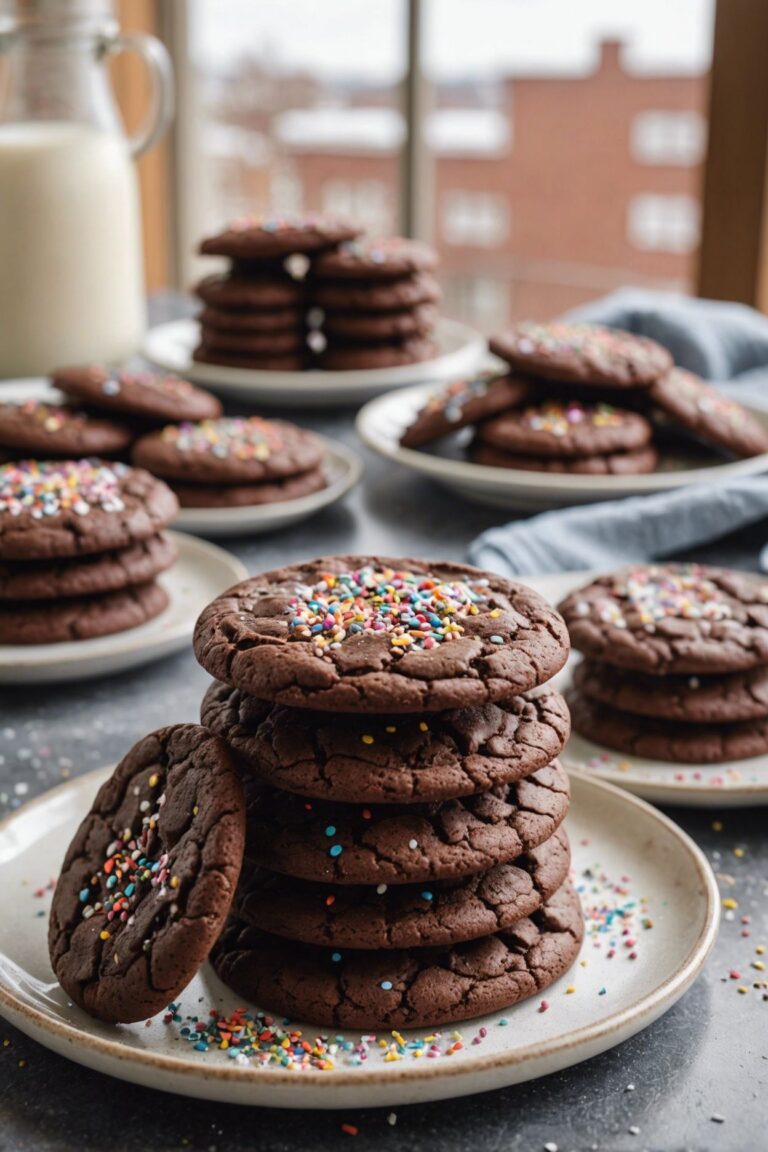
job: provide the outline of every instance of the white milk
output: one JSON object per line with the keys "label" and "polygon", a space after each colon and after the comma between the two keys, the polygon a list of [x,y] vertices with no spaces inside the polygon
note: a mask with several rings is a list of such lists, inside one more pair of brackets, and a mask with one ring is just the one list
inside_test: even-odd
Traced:
{"label": "white milk", "polygon": [[31,122],[0,126],[0,377],[45,374],[58,366],[89,361],[119,361],[137,352],[145,328],[144,293],[137,177],[125,143],[113,135],[88,126],[59,122]]}

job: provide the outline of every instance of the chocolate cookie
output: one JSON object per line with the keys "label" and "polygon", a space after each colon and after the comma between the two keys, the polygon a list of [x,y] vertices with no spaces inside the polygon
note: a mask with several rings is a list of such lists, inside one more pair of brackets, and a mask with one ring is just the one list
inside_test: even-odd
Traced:
{"label": "chocolate cookie", "polygon": [[288,307],[269,310],[236,311],[206,306],[198,316],[198,320],[202,327],[208,330],[220,330],[224,332],[254,333],[259,332],[273,333],[304,329],[304,315],[301,309]]}
{"label": "chocolate cookie", "polygon": [[300,354],[306,345],[306,334],[300,327],[286,330],[248,333],[240,331],[228,331],[217,328],[205,328],[201,328],[201,340],[209,352],[214,353],[223,352],[228,354],[254,356],[281,356],[287,354]]}
{"label": "chocolate cookie", "polygon": [[515,859],[552,836],[565,817],[569,803],[569,780],[557,761],[522,780],[479,794],[440,803],[374,806],[313,801],[261,785],[254,779],[248,780],[248,818],[246,853],[249,859],[269,869],[302,879],[343,884],[403,884],[467,876]]}
{"label": "chocolate cookie", "polygon": [[163,477],[202,484],[249,484],[289,477],[319,467],[323,458],[323,445],[313,434],[287,422],[254,417],[227,417],[195,424],[171,424],[136,441],[132,456],[136,463]]}
{"label": "chocolate cookie", "polygon": [[205,277],[195,286],[194,292],[204,303],[215,309],[221,309],[227,312],[241,310],[254,312],[288,308],[299,308],[305,297],[305,287],[302,281],[293,278],[283,271],[271,274],[245,275],[232,272],[212,274]]}
{"label": "chocolate cookie", "polygon": [[133,585],[147,583],[173,564],[178,554],[176,546],[166,534],[158,534],[124,549],[54,562],[38,561],[22,561],[0,562],[0,600],[54,600],[60,598],[81,597],[116,591]]}
{"label": "chocolate cookie", "polygon": [[439,711],[489,702],[510,703],[514,697],[550,679],[567,659],[568,639],[562,620],[543,598],[529,588],[467,566],[403,559],[336,556],[278,569],[242,582],[209,604],[197,621],[194,643],[197,659],[211,675],[257,697],[303,708],[372,713]]}
{"label": "chocolate cookie", "polygon": [[442,294],[439,284],[431,274],[423,272],[385,280],[343,280],[339,281],[323,280],[312,284],[313,301],[322,308],[349,311],[382,311],[399,310],[425,304],[434,304],[440,301]]}
{"label": "chocolate cookie", "polygon": [[324,253],[313,262],[312,275],[319,280],[324,279],[370,279],[374,280],[398,278],[415,273],[432,272],[438,264],[438,257],[434,249],[420,241],[401,237],[365,238],[344,242],[335,250]]}
{"label": "chocolate cookie", "polygon": [[113,456],[125,452],[134,437],[131,430],[111,420],[89,415],[74,408],[32,400],[19,403],[0,403],[0,445],[13,451],[17,457],[29,455],[45,458],[59,457],[79,459],[88,456]]}
{"label": "chocolate cookie", "polygon": [[221,233],[203,240],[198,248],[201,254],[226,256],[236,260],[253,261],[267,260],[299,253],[316,253],[335,246],[343,241],[349,241],[359,234],[360,229],[329,216],[279,214],[281,215],[249,216],[232,221]]}
{"label": "chocolate cookie", "polygon": [[571,853],[565,831],[561,827],[549,840],[511,863],[495,865],[490,871],[455,881],[432,881],[429,887],[400,885],[377,888],[318,884],[279,875],[256,866],[240,883],[232,911],[241,921],[275,935],[305,943],[356,949],[399,948],[448,945],[501,931],[536,911],[567,879]]}
{"label": "chocolate cookie", "polygon": [[723,673],[749,669],[768,662],[768,580],[745,573],[693,564],[634,566],[600,578],[566,597],[560,605],[574,647],[586,655],[620,667],[662,675],[670,673]]}
{"label": "chocolate cookie", "polygon": [[489,349],[517,370],[539,378],[621,388],[643,387],[649,385],[673,367],[672,355],[656,341],[620,330],[586,324],[520,322],[506,332],[490,339]]}
{"label": "chocolate cookie", "polygon": [[0,466],[0,560],[56,559],[124,548],[155,535],[170,523],[179,509],[176,499],[165,483],[146,472],[120,463],[108,464],[95,460],[65,461],[42,461],[32,460]]}
{"label": "chocolate cookie", "polygon": [[52,383],[61,391],[82,401],[90,407],[118,412],[156,422],[171,420],[199,420],[218,417],[223,410],[220,401],[211,394],[173,375],[141,371],[116,371],[102,366],[89,366],[60,369],[53,374]]}
{"label": "chocolate cookie", "polygon": [[182,508],[202,508],[255,506],[295,500],[324,489],[329,485],[321,466],[290,478],[249,485],[208,486],[173,482],[173,489]]}
{"label": "chocolate cookie", "polygon": [[470,461],[487,467],[504,468],[526,471],[581,475],[634,475],[652,473],[658,465],[658,451],[651,446],[637,450],[606,455],[575,458],[569,457],[515,455],[476,440],[469,445],[468,453]]}
{"label": "chocolate cookie", "polygon": [[598,744],[631,755],[676,763],[716,763],[744,759],[768,753],[768,718],[744,721],[731,724],[699,724],[647,718],[616,710],[574,692],[568,695],[574,730]]}
{"label": "chocolate cookie", "polygon": [[508,374],[501,375],[493,370],[484,370],[473,376],[452,381],[448,386],[430,395],[424,407],[420,409],[415,420],[403,433],[400,442],[403,447],[416,448],[466,426],[471,425],[521,404],[530,396],[527,382]]}
{"label": "chocolate cookie", "polygon": [[425,304],[407,309],[385,312],[341,311],[327,312],[324,321],[324,330],[331,336],[339,336],[350,341],[384,341],[417,335],[424,335],[431,332],[437,320],[437,310],[431,305]]}
{"label": "chocolate cookie", "polygon": [[310,945],[288,945],[279,938],[230,920],[211,958],[219,976],[237,995],[275,1012],[323,1026],[377,1029],[438,1026],[498,1011],[546,989],[576,961],[583,936],[583,919],[579,899],[571,884],[566,884],[538,911],[500,933],[449,947],[403,951],[333,951]]}
{"label": "chocolate cookie", "polygon": [[319,360],[320,367],[332,371],[352,371],[400,367],[433,359],[439,355],[439,348],[433,340],[422,336],[413,336],[395,342],[376,344],[349,343],[329,345],[320,355]]}
{"label": "chocolate cookie", "polygon": [[648,421],[638,413],[617,409],[609,405],[587,406],[575,400],[565,404],[550,401],[516,411],[506,412],[480,424],[476,435],[480,441],[514,454],[538,457],[592,457],[644,448],[651,441],[652,429]]}
{"label": "chocolate cookie", "polygon": [[239,368],[254,371],[277,372],[296,372],[305,370],[309,365],[309,352],[276,354],[234,353],[211,348],[205,341],[193,350],[192,359],[196,362],[224,367]]}
{"label": "chocolate cookie", "polygon": [[148,1018],[164,1008],[192,979],[221,930],[233,898],[242,861],[244,830],[244,800],[226,745],[198,725],[184,724],[162,729],[143,738],[120,763],[99,792],[68,849],[54,893],[49,924],[49,952],[54,971],[67,994],[91,1015],[112,1022],[131,1022]]}
{"label": "chocolate cookie", "polygon": [[169,605],[169,595],[159,583],[151,582],[100,595],[49,601],[39,600],[8,602],[0,602],[0,644],[16,645],[49,644],[88,639],[129,630],[159,616]]}
{"label": "chocolate cookie", "polygon": [[768,452],[768,428],[741,405],[722,394],[719,390],[692,373],[679,368],[674,368],[649,388],[648,397],[664,414],[700,439],[739,457],[751,457]]}
{"label": "chocolate cookie", "polygon": [[562,750],[569,733],[568,712],[562,697],[551,689],[516,698],[507,707],[491,704],[425,716],[371,716],[329,714],[269,704],[217,682],[206,691],[201,710],[202,722],[224,738],[241,759],[244,771],[259,776],[265,783],[309,797],[357,803],[392,803],[429,802],[470,795],[499,785],[510,784],[551,762]]}
{"label": "chocolate cookie", "polygon": [[624,712],[636,715],[702,724],[724,724],[768,717],[768,666],[762,666],[746,671],[717,676],[653,676],[635,672],[628,672],[597,662],[585,660],[578,664],[573,673],[573,683],[582,695]]}

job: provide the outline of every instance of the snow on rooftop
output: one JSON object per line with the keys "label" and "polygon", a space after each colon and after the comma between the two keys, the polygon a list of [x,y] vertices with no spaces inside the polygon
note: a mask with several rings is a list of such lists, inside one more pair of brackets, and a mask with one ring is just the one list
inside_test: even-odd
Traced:
{"label": "snow on rooftop", "polygon": [[[300,151],[342,151],[393,152],[402,145],[406,132],[404,118],[396,109],[373,107],[323,107],[288,111],[276,117],[273,123],[274,134],[282,145]],[[425,130],[428,143],[438,154],[483,155],[497,155],[506,151],[510,142],[510,126],[506,117],[496,109],[453,108],[433,111],[427,118]]]}

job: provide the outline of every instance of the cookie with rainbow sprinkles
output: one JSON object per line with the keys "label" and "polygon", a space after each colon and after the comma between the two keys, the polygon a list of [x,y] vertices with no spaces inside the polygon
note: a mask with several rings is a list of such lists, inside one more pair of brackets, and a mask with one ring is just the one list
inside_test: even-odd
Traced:
{"label": "cookie with rainbow sprinkles", "polygon": [[435,711],[508,701],[548,680],[564,665],[569,650],[564,622],[539,594],[524,586],[464,565],[389,557],[336,556],[278,569],[242,582],[212,602],[202,613],[195,628],[194,647],[198,660],[212,676],[259,698],[308,709],[375,713]]}

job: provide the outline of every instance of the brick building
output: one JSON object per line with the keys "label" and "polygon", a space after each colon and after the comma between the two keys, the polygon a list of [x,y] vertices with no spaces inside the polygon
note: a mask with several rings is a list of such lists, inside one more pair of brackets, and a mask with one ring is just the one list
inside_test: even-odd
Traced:
{"label": "brick building", "polygon": [[[623,69],[619,43],[603,43],[597,69],[587,76],[511,76],[493,85],[462,88],[460,102],[452,89],[437,89],[426,140],[434,155],[434,241],[441,250],[446,310],[488,329],[520,316],[548,317],[615,287],[632,283],[684,289],[691,281],[698,235],[699,187],[705,139],[706,76],[637,75]],[[351,92],[343,100],[283,103],[263,137],[272,204],[328,210],[361,218],[374,232],[396,229],[399,150],[405,129],[393,93],[391,101]],[[266,195],[263,165],[248,167],[234,148],[226,181],[252,207]],[[242,128],[253,146],[253,131]]]}

